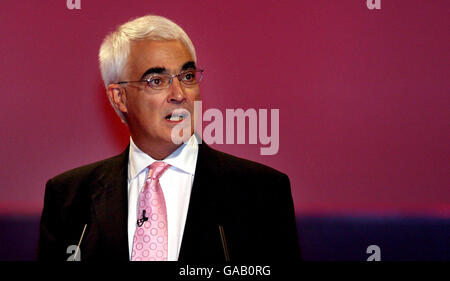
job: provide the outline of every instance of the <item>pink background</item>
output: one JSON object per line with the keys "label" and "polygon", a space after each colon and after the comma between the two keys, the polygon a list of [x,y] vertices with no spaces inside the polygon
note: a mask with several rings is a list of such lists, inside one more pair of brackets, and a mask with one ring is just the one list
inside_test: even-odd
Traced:
{"label": "pink background", "polygon": [[0,3],[0,45],[2,101],[0,140],[0,214],[39,214],[42,207],[45,181],[66,170],[118,154],[128,144],[128,132],[115,115],[104,93],[97,60],[98,49],[106,33],[130,18],[152,13],[171,18],[185,29],[196,46],[199,65],[207,71],[201,89],[203,109],[250,108],[280,108],[280,150],[275,156],[259,156],[260,145],[214,145],[217,149],[269,165],[290,175],[296,213],[327,213],[426,214],[450,216],[449,160],[449,14],[450,2],[446,0],[382,0],[382,10],[367,10],[366,0],[258,1],[131,1],[81,0],[81,10],[67,10],[66,0],[48,1],[7,1]]}

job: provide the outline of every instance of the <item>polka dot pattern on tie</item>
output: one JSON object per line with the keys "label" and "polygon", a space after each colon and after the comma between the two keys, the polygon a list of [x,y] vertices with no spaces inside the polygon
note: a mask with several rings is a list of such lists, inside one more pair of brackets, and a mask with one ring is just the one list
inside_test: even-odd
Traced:
{"label": "polka dot pattern on tie", "polygon": [[[138,224],[135,233],[133,243],[133,247],[131,259],[134,261],[162,261],[167,260],[168,239],[167,222],[167,215],[165,202],[163,193],[160,185],[159,180],[163,173],[168,169],[170,165],[163,162],[158,161],[150,165],[147,179],[138,199],[138,219],[144,221],[142,225]],[[144,219],[144,209],[146,220]]]}

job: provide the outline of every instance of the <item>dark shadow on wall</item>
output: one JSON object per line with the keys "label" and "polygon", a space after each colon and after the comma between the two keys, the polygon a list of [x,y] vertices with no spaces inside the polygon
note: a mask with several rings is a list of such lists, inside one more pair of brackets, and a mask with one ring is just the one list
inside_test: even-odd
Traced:
{"label": "dark shadow on wall", "polygon": [[[305,261],[365,261],[371,255],[366,253],[367,247],[371,245],[377,245],[380,249],[380,256],[382,261],[450,261],[450,219],[446,218],[426,217],[385,217],[363,216],[298,216],[297,224],[302,252],[302,256]],[[39,216],[23,217],[2,216],[0,220],[0,261],[26,261],[35,260],[39,233]]]}

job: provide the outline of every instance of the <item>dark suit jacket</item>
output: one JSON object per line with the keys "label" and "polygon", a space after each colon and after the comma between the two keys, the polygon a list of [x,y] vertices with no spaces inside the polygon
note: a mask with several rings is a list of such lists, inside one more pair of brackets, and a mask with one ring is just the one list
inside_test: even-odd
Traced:
{"label": "dark suit jacket", "polygon": [[[284,174],[266,166],[217,151],[204,144],[200,144],[195,174],[183,238],[178,261],[193,262],[225,262],[225,257],[218,225],[223,226],[231,262],[252,262],[277,260],[296,261],[301,259],[293,204],[288,177]],[[129,260],[127,226],[128,209],[127,202],[127,168],[129,147],[123,153],[115,157],[69,171],[53,178],[47,182],[43,209],[40,226],[40,234],[38,256],[38,260],[66,260],[71,255],[66,252],[68,246],[78,244],[84,225],[88,225],[80,248],[82,261]]]}

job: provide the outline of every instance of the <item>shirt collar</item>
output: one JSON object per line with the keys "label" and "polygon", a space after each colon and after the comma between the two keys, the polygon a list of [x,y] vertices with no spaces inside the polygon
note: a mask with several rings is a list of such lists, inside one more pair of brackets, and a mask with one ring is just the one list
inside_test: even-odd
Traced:
{"label": "shirt collar", "polygon": [[[179,147],[172,153],[164,159],[162,161],[183,172],[193,175],[195,174],[195,170],[198,152],[198,141],[194,133],[187,142],[183,144]],[[157,161],[138,148],[130,135],[129,163],[130,166],[129,171],[129,180],[133,179],[154,162]]]}

